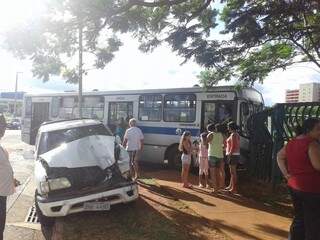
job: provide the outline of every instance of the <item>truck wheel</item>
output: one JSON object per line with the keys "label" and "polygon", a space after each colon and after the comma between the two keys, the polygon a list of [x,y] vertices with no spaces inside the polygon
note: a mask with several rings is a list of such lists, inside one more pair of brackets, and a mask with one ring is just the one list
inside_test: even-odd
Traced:
{"label": "truck wheel", "polygon": [[180,170],[182,166],[181,161],[181,155],[182,155],[180,151],[179,151],[177,146],[172,147],[169,151],[169,155],[168,153],[169,159],[169,165],[171,169],[173,169]]}

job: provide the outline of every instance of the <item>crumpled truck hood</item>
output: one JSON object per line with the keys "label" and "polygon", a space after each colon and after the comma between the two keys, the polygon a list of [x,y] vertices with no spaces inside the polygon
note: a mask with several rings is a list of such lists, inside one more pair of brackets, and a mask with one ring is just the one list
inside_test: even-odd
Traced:
{"label": "crumpled truck hood", "polygon": [[102,169],[105,169],[111,166],[115,163],[114,153],[115,141],[115,137],[111,136],[95,135],[82,138],[62,145],[39,156],[46,161],[49,167],[56,168],[77,168],[98,166]]}

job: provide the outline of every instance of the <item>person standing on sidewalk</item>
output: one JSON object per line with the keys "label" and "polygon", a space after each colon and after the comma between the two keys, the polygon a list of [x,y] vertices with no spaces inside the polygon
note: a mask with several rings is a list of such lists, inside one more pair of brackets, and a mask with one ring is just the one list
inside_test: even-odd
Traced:
{"label": "person standing on sidewalk", "polygon": [[[209,165],[208,162],[208,150],[207,133],[203,133],[200,135],[199,154],[199,159],[198,157],[199,165],[199,187],[202,188],[207,188],[208,186]],[[205,176],[205,181],[203,185],[202,183],[202,179],[203,175]]]}
{"label": "person standing on sidewalk", "polygon": [[191,162],[192,147],[191,136],[191,132],[185,130],[180,139],[179,147],[178,148],[181,153],[182,151],[181,160],[182,165],[181,172],[181,178],[183,185],[184,188],[192,188],[192,184],[189,183],[189,173]]}
{"label": "person standing on sidewalk", "polygon": [[320,138],[320,119],[311,118],[304,121],[302,128],[297,131],[297,136],[293,139],[284,147],[278,153],[277,161],[280,169],[283,175],[287,180],[290,194],[293,202],[294,210],[294,218],[290,230],[290,240],[313,240],[320,239],[320,155],[320,146],[319,142]]}
{"label": "person standing on sidewalk", "polygon": [[228,130],[230,134],[226,141],[226,152],[227,160],[229,165],[230,173],[230,185],[225,189],[229,191],[232,193],[237,193],[237,166],[240,159],[240,137],[238,133],[237,132],[237,126],[234,122],[230,122],[229,124],[228,122]]}
{"label": "person standing on sidewalk", "polygon": [[135,181],[138,179],[139,175],[139,170],[138,165],[139,155],[143,149],[144,143],[144,137],[142,132],[136,125],[136,119],[132,118],[129,121],[129,129],[127,129],[124,136],[123,145],[127,150],[129,154],[130,159],[131,175]]}
{"label": "person standing on sidewalk", "polygon": [[[13,172],[13,170],[9,161],[9,156],[7,151],[0,145],[0,240],[3,240],[3,235],[5,227],[6,217],[6,206],[7,198],[8,196],[13,194],[15,190],[15,186],[18,185],[18,181],[14,179]],[[4,136],[7,124],[5,119],[3,115],[0,115],[0,139]]]}
{"label": "person standing on sidewalk", "polygon": [[219,190],[224,186],[224,181],[225,175],[224,168],[223,151],[224,137],[222,133],[222,127],[219,123],[215,125],[211,124],[206,128],[209,132],[207,139],[208,139],[208,143],[209,147],[208,154],[209,162],[210,174],[213,184],[213,193],[217,192]]}

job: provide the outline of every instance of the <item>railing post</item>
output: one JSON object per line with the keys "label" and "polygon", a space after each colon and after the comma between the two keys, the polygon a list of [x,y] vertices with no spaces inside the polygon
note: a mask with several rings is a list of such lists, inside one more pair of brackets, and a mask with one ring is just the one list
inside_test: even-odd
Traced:
{"label": "railing post", "polygon": [[278,104],[273,108],[272,117],[272,136],[273,140],[272,165],[271,178],[271,182],[274,190],[278,181],[281,176],[280,171],[277,164],[277,154],[280,149],[284,146],[284,130],[283,128],[284,124],[285,112],[284,105],[282,104]]}

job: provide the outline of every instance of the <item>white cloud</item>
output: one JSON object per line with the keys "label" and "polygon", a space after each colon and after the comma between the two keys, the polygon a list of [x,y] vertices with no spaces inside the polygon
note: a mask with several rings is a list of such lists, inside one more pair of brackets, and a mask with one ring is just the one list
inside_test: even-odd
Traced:
{"label": "white cloud", "polygon": [[180,64],[183,60],[173,54],[169,48],[164,46],[156,49],[154,52],[147,54],[142,53],[137,49],[138,45],[137,42],[131,39],[131,41],[127,41],[120,51],[116,54],[116,58],[102,71],[96,70],[91,71],[84,80],[84,85],[85,89],[91,90],[96,87],[100,90],[129,89],[153,88],[189,87],[198,83],[196,75],[201,71],[200,67],[193,62],[189,62],[181,66]]}

